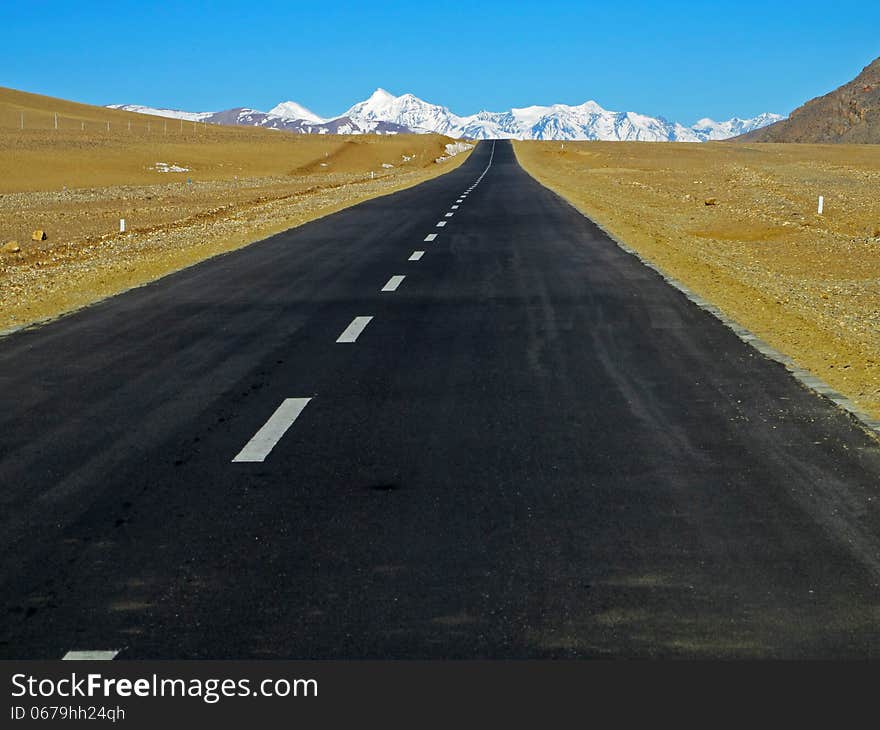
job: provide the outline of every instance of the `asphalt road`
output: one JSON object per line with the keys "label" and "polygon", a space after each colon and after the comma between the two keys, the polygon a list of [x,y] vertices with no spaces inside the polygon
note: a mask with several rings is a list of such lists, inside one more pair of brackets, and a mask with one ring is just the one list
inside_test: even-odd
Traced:
{"label": "asphalt road", "polygon": [[0,339],[0,658],[60,658],[69,651],[112,650],[121,658],[519,658],[621,656],[866,657],[880,655],[880,447],[839,410],[804,388],[611,241],[572,207],[525,175],[507,142],[482,143],[461,168],[410,190],[368,202],[137,289],[45,326]]}

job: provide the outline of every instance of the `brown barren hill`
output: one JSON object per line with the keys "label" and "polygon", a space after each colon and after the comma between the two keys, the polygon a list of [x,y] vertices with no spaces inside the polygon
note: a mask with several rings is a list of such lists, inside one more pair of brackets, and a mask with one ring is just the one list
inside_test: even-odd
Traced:
{"label": "brown barren hill", "polygon": [[[209,125],[91,106],[0,87],[0,331],[48,319],[203,260],[363,201],[417,184],[460,165],[467,153],[448,158],[446,146],[454,140],[438,135],[305,135],[261,128]],[[33,238],[36,230],[45,231],[45,237]],[[120,219],[125,219],[125,232],[120,231]]]}
{"label": "brown barren hill", "polygon": [[880,144],[880,57],[870,64],[852,81],[823,96],[813,99],[797,109],[785,120],[739,137],[734,141],[762,142]]}

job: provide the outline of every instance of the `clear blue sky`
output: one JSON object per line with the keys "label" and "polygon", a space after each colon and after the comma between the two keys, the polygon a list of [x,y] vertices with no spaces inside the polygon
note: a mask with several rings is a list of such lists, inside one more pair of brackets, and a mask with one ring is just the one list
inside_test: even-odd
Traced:
{"label": "clear blue sky", "polygon": [[0,57],[0,85],[96,104],[139,103],[198,111],[248,106],[264,110],[290,98],[323,115],[337,114],[381,86],[397,94],[408,91],[462,114],[534,104],[579,103],[591,98],[610,109],[636,111],[689,123],[704,115],[719,119],[771,111],[787,113],[804,101],[849,80],[880,53],[880,1],[840,2],[792,2],[762,1],[682,3],[607,0],[601,3],[527,2],[346,2],[342,0],[259,0],[248,2],[77,1],[0,0],[0,27],[4,28]]}

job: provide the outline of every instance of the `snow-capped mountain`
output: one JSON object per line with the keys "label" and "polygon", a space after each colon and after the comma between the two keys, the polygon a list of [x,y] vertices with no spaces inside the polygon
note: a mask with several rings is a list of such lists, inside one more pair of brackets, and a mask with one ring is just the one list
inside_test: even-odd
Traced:
{"label": "snow-capped mountain", "polygon": [[411,133],[415,130],[389,121],[366,119],[352,119],[346,116],[324,119],[295,102],[289,101],[278,105],[268,112],[241,107],[218,112],[190,112],[155,108],[138,105],[110,105],[110,108],[182,120],[232,126],[258,126],[304,134],[341,134],[348,135],[369,134],[390,134]]}
{"label": "snow-capped mountain", "polygon": [[453,137],[561,140],[678,141],[697,142],[724,139],[773,123],[784,117],[767,113],[753,119],[733,119],[719,123],[706,118],[691,127],[631,112],[617,112],[606,110],[593,100],[577,106],[557,104],[550,106],[533,106],[501,112],[483,111],[470,116],[458,116],[445,107],[426,102],[410,94],[395,96],[382,89],[377,89],[368,99],[351,107],[344,115],[359,122],[390,121],[415,131],[435,132]]}
{"label": "snow-capped mountain", "polygon": [[320,124],[328,121],[305,107],[293,101],[287,101],[279,104],[269,111],[268,114],[274,116],[290,119],[303,120],[316,124]]}
{"label": "snow-capped mountain", "polygon": [[462,118],[450,112],[448,108],[426,102],[411,94],[405,94],[397,97],[379,87],[368,99],[352,106],[344,115],[359,122],[374,123],[382,121],[395,123],[415,131],[426,132],[434,132],[454,137],[462,137]]}
{"label": "snow-capped mountain", "polygon": [[214,112],[187,112],[178,110],[162,109],[132,104],[126,105],[117,104],[107,105],[107,108],[116,109],[138,113],[151,115],[194,122],[203,121],[214,115]]}
{"label": "snow-capped mountain", "polygon": [[775,123],[785,118],[781,115],[769,113],[764,113],[754,118],[748,119],[741,119],[736,117],[724,122],[716,122],[710,118],[701,119],[690,128],[704,141],[721,140],[737,136]]}
{"label": "snow-capped mountain", "polygon": [[[615,112],[604,109],[593,100],[577,106],[557,105],[516,108],[504,113],[492,115],[503,136],[524,139],[551,140],[606,140],[629,141],[693,141],[685,128],[668,122],[661,118],[655,118],[630,112]],[[479,135],[479,127],[472,130]]]}
{"label": "snow-capped mountain", "polygon": [[751,119],[734,118],[723,122],[703,119],[690,126],[632,112],[608,111],[592,100],[576,106],[560,104],[514,108],[504,112],[482,111],[470,116],[459,116],[442,106],[426,102],[411,94],[396,96],[380,88],[364,101],[357,103],[340,116],[324,119],[294,101],[282,102],[267,113],[243,108],[214,113],[210,112],[195,113],[130,105],[116,105],[112,108],[209,123],[260,126],[308,134],[419,133],[433,132],[457,138],[487,139],[502,138],[549,140],[585,140],[702,142],[725,139],[757,129],[783,119],[781,115],[766,113]]}

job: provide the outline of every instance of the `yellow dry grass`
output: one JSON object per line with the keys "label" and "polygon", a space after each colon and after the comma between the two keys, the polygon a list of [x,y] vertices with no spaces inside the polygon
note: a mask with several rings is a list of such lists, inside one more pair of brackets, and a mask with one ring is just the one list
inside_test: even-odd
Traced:
{"label": "yellow dry grass", "polygon": [[[740,323],[851,398],[860,408],[880,418],[880,197],[880,146],[820,145],[580,143],[517,142],[516,154],[526,170],[649,260],[711,302]],[[825,215],[817,215],[818,195],[825,196]],[[717,205],[705,205],[709,198],[716,198]]]}
{"label": "yellow dry grass", "polygon": [[[309,136],[249,127],[218,127],[106,109],[0,88],[0,245],[16,240],[22,251],[0,252],[0,330],[47,319],[215,255],[378,195],[409,187],[460,165],[467,153],[437,164],[449,139],[435,135],[365,136]],[[183,168],[184,172],[161,172],[156,163]],[[46,241],[31,241],[35,229],[46,230]],[[126,234],[119,234],[120,218],[126,219]]]}

